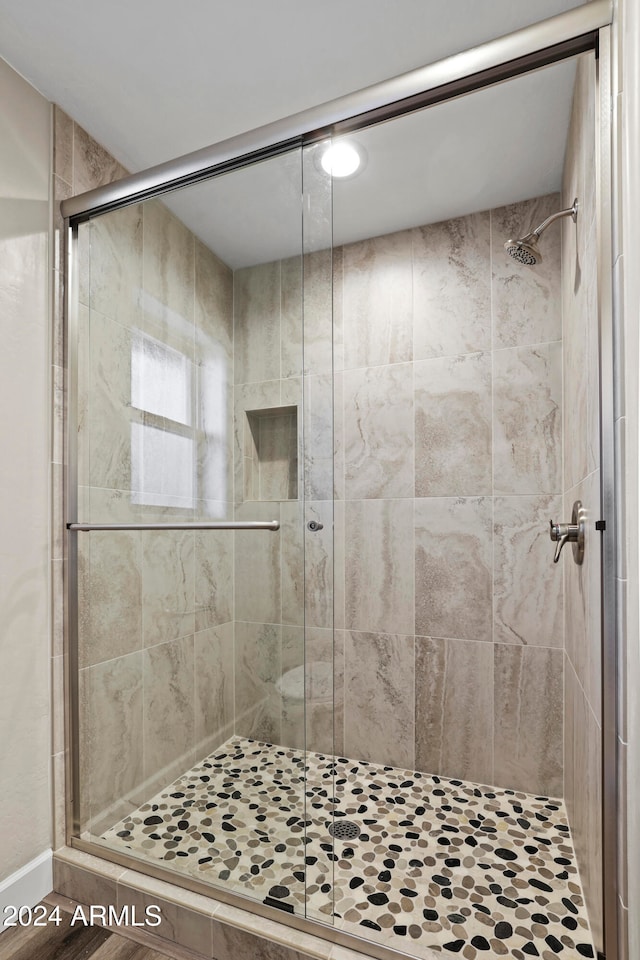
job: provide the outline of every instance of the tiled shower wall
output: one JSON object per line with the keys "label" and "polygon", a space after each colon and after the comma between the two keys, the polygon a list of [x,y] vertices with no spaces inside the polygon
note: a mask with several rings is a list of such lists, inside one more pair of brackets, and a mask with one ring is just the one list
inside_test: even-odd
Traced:
{"label": "tiled shower wall", "polygon": [[[81,272],[79,320],[79,514],[82,519],[106,522],[224,519],[232,516],[232,273],[158,201],[117,211],[80,228],[81,249],[90,255]],[[227,532],[102,533],[79,534],[79,673],[83,822],[118,815],[216,746],[233,730],[233,533]],[[55,200],[125,175],[125,171],[77,125],[56,109]],[[178,369],[187,395],[180,425],[154,413],[154,401],[134,396],[135,358],[142,351],[159,373],[162,391],[171,389],[171,368]],[[193,491],[181,500],[168,495],[163,474],[179,452],[193,464]],[[145,430],[145,451],[156,449],[163,466],[134,481],[133,434]],[[62,387],[62,338],[58,326],[56,381]],[[55,313],[61,322],[61,300]]]}
{"label": "tiled shower wall", "polygon": [[[159,200],[114,212],[80,228],[80,248],[91,256],[81,273],[79,323],[79,515],[97,522],[157,522],[225,519],[231,515],[232,484],[231,457],[232,277],[230,272]],[[140,801],[215,747],[233,726],[232,533],[228,532],[98,532],[79,536],[79,629],[81,776],[88,819],[122,810],[122,804]],[[180,483],[180,460],[186,464]]]}
{"label": "tiled shower wall", "polygon": [[576,196],[580,204],[577,224],[567,220],[563,223],[562,278],[562,300],[564,325],[565,450],[563,519],[570,520],[573,502],[580,499],[587,513],[584,565],[576,566],[569,552],[565,551],[565,796],[595,943],[602,947],[601,697],[600,536],[593,525],[600,515],[600,470],[596,194],[595,61],[590,54],[579,59],[564,170],[562,198],[563,206],[570,206]]}
{"label": "tiled shower wall", "polygon": [[561,569],[553,565],[547,522],[562,510],[562,365],[559,230],[545,236],[544,262],[533,270],[516,265],[504,252],[503,241],[528,229],[558,208],[559,196],[553,195],[348,246],[342,249],[341,332],[344,368],[338,375],[338,494],[344,502],[345,606],[336,613],[344,628],[345,755],[558,796],[563,790],[562,733],[563,621]]}
{"label": "tiled shower wall", "polygon": [[[306,742],[310,749],[334,752],[334,716],[341,737],[342,729],[341,694],[333,710],[332,662],[334,653],[333,614],[333,483],[331,253],[325,250],[303,257],[297,257],[238,270],[234,273],[235,415],[235,507],[237,519],[280,519],[282,529],[278,536],[241,532],[235,537],[235,727],[238,734],[301,748]],[[270,451],[282,470],[297,455],[297,486],[290,483],[288,496],[258,500],[245,482],[253,466],[246,454],[250,431],[247,411],[271,411],[298,405],[297,450]],[[311,534],[304,526],[312,519],[324,524],[321,530]],[[307,700],[304,705],[301,671],[306,668]],[[302,402],[303,340],[305,365],[304,406]],[[336,665],[337,683],[342,684],[340,661]]]}
{"label": "tiled shower wall", "polygon": [[[83,493],[93,520],[175,519],[175,510],[129,503],[130,365],[132,331],[137,328],[184,354],[196,373],[208,361],[228,377],[224,446],[211,435],[197,437],[200,490],[221,458],[234,471],[191,514],[214,518],[234,512],[237,519],[281,519],[282,534],[226,534],[186,535],[86,534],[83,585],[91,599],[82,629],[82,691],[90,722],[84,742],[92,812],[103,812],[124,795],[134,802],[156,777],[164,780],[231,730],[288,744],[302,744],[303,705],[279,677],[301,665],[306,616],[307,672],[313,700],[306,720],[309,747],[360,757],[539,792],[562,794],[562,582],[552,562],[547,519],[561,514],[561,350],[559,231],[545,236],[545,261],[534,272],[510,263],[501,242],[558,208],[556,195],[351,245],[305,257],[303,280],[299,258],[230,273],[160,203],[131,208],[101,222],[93,241],[91,342],[92,414],[83,425],[92,439]],[[301,283],[305,295],[305,515],[300,500],[252,501],[243,496],[246,411],[299,404],[302,387]],[[57,112],[57,199],[124,174],[122,170],[72,122]],[[335,372],[335,478],[332,471],[332,368]],[[335,654],[335,712],[325,673]],[[116,295],[101,296],[101,282],[116,271]],[[120,455],[104,459],[105,424]],[[334,276],[335,342],[331,342],[331,269]],[[325,523],[318,534],[302,533],[309,518]],[[305,539],[306,597],[302,590],[303,534]],[[331,536],[334,479],[336,536]],[[121,743],[130,744],[124,764]]]}
{"label": "tiled shower wall", "polygon": [[[303,519],[296,504],[280,504],[295,520],[278,543],[263,541],[245,586],[238,575],[235,588],[251,593],[251,614],[240,628],[250,639],[240,675],[251,681],[247,701],[259,695],[262,711],[239,731],[293,745],[301,743],[302,726],[291,718],[292,706],[277,688],[282,669],[302,664],[299,537],[294,525],[320,518],[326,530],[306,538],[307,673],[313,698],[313,670],[332,655],[331,612],[322,601],[334,587],[336,716],[312,702],[308,746],[364,759],[554,795],[563,793],[563,589],[561,568],[553,564],[547,523],[562,512],[562,338],[559,229],[545,236],[545,260],[534,271],[514,264],[501,245],[558,209],[558,194],[503,208],[345,246],[334,252],[335,553],[331,556],[331,475],[322,469],[332,431],[331,398],[326,389],[331,371],[330,329],[321,319],[329,311],[330,265],[316,254],[305,258],[305,349],[311,339],[314,364],[305,363],[306,419],[314,424],[306,435],[307,501]],[[236,431],[245,407],[291,402],[298,389],[299,364],[290,360],[301,335],[289,285],[299,266],[287,261],[236,272]],[[248,567],[236,554],[236,574]],[[238,361],[241,348],[251,360]],[[242,447],[236,442],[236,469]]]}

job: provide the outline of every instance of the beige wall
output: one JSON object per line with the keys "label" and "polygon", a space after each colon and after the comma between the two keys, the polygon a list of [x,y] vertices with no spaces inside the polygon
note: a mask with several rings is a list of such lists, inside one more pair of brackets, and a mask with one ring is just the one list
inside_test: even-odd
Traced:
{"label": "beige wall", "polygon": [[0,355],[0,407],[2,411],[0,483],[2,494],[0,513],[0,724],[3,752],[0,767],[0,882],[51,847],[50,753],[51,733],[49,681],[50,650],[49,589],[49,490],[48,471],[50,427],[49,390],[49,304],[47,266],[49,221],[50,104],[0,60]]}
{"label": "beige wall", "polygon": [[596,194],[595,59],[587,53],[579,59],[565,163],[562,199],[564,208],[579,200],[578,220],[575,226],[568,217],[564,222],[562,235],[565,422],[563,520],[570,520],[573,502],[580,499],[587,514],[584,565],[576,565],[569,550],[564,550],[565,604],[565,797],[595,943],[602,946],[601,809],[601,638],[600,535],[593,526],[600,517],[600,473],[597,249]]}

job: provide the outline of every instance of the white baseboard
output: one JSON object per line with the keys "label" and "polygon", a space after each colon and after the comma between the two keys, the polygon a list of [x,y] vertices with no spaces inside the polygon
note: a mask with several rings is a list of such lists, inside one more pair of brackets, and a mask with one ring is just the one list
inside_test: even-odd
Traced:
{"label": "white baseboard", "polygon": [[11,906],[24,906],[33,907],[45,896],[53,890],[52,858],[52,850],[48,849],[0,883],[0,929],[4,928],[7,913],[4,907]]}

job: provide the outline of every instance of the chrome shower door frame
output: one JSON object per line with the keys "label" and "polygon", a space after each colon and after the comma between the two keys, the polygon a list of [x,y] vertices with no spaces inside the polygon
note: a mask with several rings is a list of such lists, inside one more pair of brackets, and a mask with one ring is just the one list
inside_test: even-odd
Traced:
{"label": "chrome shower door frame", "polygon": [[[616,533],[613,396],[613,296],[611,270],[612,230],[611,49],[611,3],[607,0],[598,0],[439,62],[204,149],[64,201],[67,280],[65,287],[66,390],[67,412],[65,423],[66,472],[65,525],[77,523],[77,432],[78,226],[90,217],[144,200],[315,142],[457,97],[589,50],[599,51],[597,86],[598,151],[597,149],[601,463],[601,519],[606,521],[602,536],[603,823],[604,933],[607,960],[618,959],[617,884],[617,745],[615,540]],[[287,914],[235,894],[111,851],[79,837],[78,801],[79,791],[77,531],[69,530],[65,558],[65,673],[67,782],[66,833],[68,846],[284,924],[384,960],[400,957],[397,951],[312,920]]]}

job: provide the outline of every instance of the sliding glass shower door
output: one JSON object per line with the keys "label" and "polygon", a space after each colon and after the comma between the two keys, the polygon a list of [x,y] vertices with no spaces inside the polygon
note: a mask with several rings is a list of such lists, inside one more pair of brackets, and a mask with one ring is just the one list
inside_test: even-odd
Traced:
{"label": "sliding glass shower door", "polygon": [[77,286],[70,318],[70,413],[72,449],[69,499],[72,679],[77,687],[73,723],[75,759],[75,843],[98,843],[106,853],[174,872],[178,882],[212,884],[293,913],[332,919],[331,799],[333,795],[333,353],[331,185],[310,147],[288,153],[173,193],[86,220],[76,227]]}

